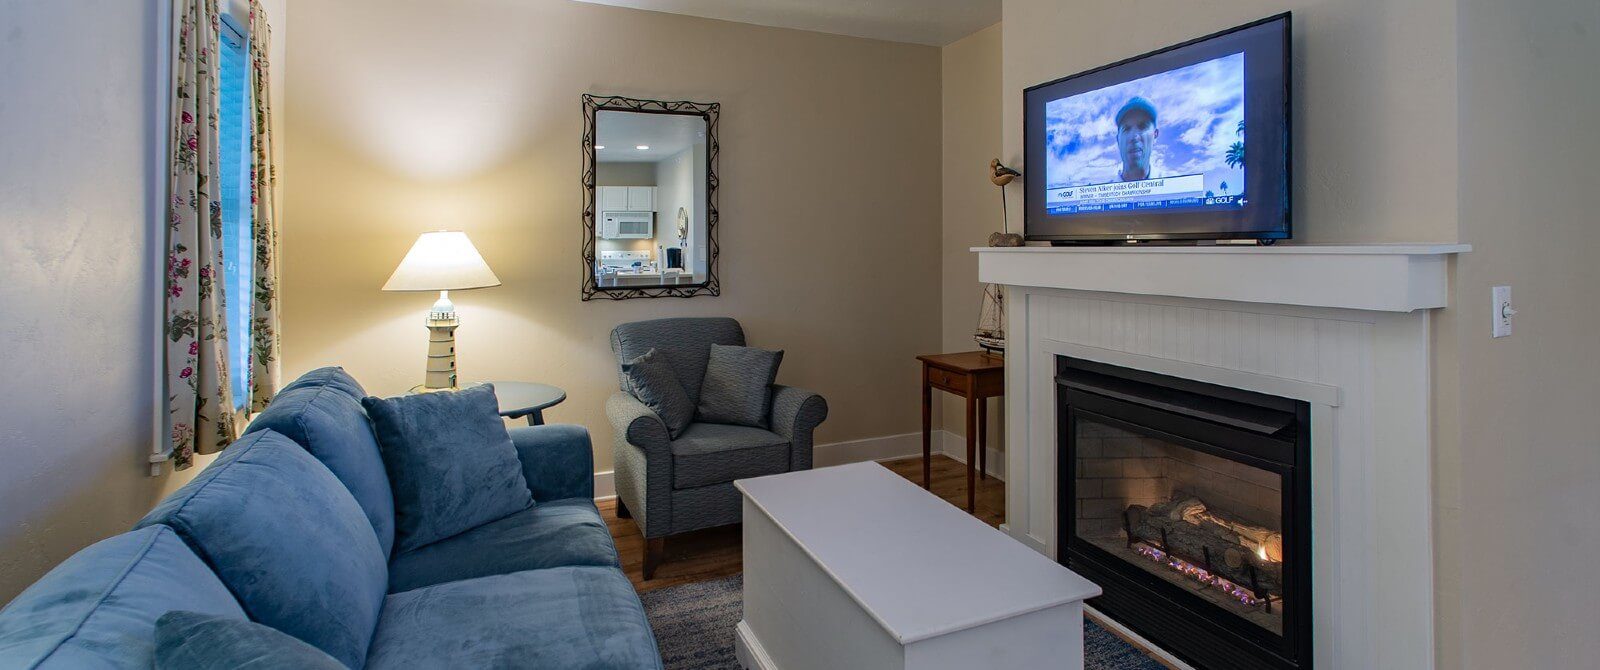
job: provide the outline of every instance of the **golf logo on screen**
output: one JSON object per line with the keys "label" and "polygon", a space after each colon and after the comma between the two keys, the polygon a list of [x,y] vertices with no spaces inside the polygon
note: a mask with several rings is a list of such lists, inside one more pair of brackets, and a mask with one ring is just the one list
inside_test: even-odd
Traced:
{"label": "golf logo on screen", "polygon": [[1124,210],[1149,210],[1203,206],[1240,207],[1245,185],[1244,54],[1240,52],[1045,103],[1046,161],[1046,211],[1053,215]]}

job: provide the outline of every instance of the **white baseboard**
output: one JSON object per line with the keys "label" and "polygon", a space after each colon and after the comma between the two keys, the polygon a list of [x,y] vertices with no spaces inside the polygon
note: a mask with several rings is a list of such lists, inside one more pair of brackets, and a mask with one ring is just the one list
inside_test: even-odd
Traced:
{"label": "white baseboard", "polygon": [[[950,458],[964,464],[966,463],[965,448],[965,437],[946,430],[935,431],[935,439],[941,453]],[[1004,481],[1005,459],[1003,451],[990,446],[987,451],[986,473],[991,477]]]}
{"label": "white baseboard", "polygon": [[736,661],[746,670],[779,670],[777,666],[766,652],[745,621],[741,620],[736,626],[735,647]]}
{"label": "white baseboard", "polygon": [[597,472],[594,475],[593,487],[595,500],[599,501],[611,499],[616,497],[614,470],[607,470],[609,471]]}
{"label": "white baseboard", "polygon": [[915,432],[845,441],[814,446],[813,463],[815,467],[825,467],[860,462],[890,460],[921,455],[921,432]]}
{"label": "white baseboard", "polygon": [[[881,461],[920,456],[922,434],[915,432],[868,438],[818,445],[814,446],[813,461],[816,468],[870,461]],[[933,451],[965,464],[965,437],[943,430],[935,430],[932,435]],[[606,500],[616,497],[614,470],[594,473],[594,494],[596,500]],[[1004,453],[992,447],[988,449],[988,475],[1004,481]]]}

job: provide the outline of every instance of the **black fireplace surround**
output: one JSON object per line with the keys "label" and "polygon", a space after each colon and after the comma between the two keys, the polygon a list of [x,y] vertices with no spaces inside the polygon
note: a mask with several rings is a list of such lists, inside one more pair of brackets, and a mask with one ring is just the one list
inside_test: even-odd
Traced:
{"label": "black fireplace surround", "polygon": [[1061,563],[1101,586],[1104,594],[1088,604],[1191,665],[1204,670],[1306,670],[1312,668],[1310,466],[1310,420],[1308,403],[1079,359],[1057,357],[1058,510]]}

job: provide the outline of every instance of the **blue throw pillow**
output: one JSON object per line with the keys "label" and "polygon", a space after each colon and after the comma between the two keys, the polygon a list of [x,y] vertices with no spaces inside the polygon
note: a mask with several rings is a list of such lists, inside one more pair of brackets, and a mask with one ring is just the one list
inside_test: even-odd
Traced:
{"label": "blue throw pillow", "polygon": [[529,508],[534,503],[514,446],[498,412],[498,405],[492,385],[487,384],[456,392],[438,392],[388,398],[367,397],[362,401],[374,426],[396,501],[396,553],[412,550]]}
{"label": "blue throw pillow", "polygon": [[353,669],[363,666],[387,589],[387,561],[365,514],[350,492],[323,464],[285,436],[269,430],[251,433],[227,448],[210,467],[161,503],[138,523],[140,527],[161,524],[171,527],[217,575],[251,618],[312,644]]}
{"label": "blue throw pillow", "polygon": [[155,623],[155,670],[348,670],[339,661],[305,642],[267,626],[246,620],[225,618],[193,612],[177,610],[166,613]]}

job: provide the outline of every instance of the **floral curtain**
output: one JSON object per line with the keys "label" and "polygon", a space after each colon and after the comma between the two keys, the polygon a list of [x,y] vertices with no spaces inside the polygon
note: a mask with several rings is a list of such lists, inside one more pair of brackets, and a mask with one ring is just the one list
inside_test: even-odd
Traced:
{"label": "floral curtain", "polygon": [[227,337],[222,277],[222,204],[210,190],[219,172],[217,61],[221,22],[217,0],[174,0],[178,26],[174,65],[174,95],[165,300],[166,364],[171,457],[177,470],[191,467],[195,453],[214,453],[232,442],[238,432],[227,368]]}
{"label": "floral curtain", "polygon": [[250,411],[257,412],[263,410],[276,393],[281,377],[279,358],[278,259],[277,222],[275,208],[276,167],[274,163],[269,81],[270,27],[263,9],[257,0],[250,3],[251,78],[253,133],[252,194],[255,257],[252,314],[253,334],[250,377]]}

